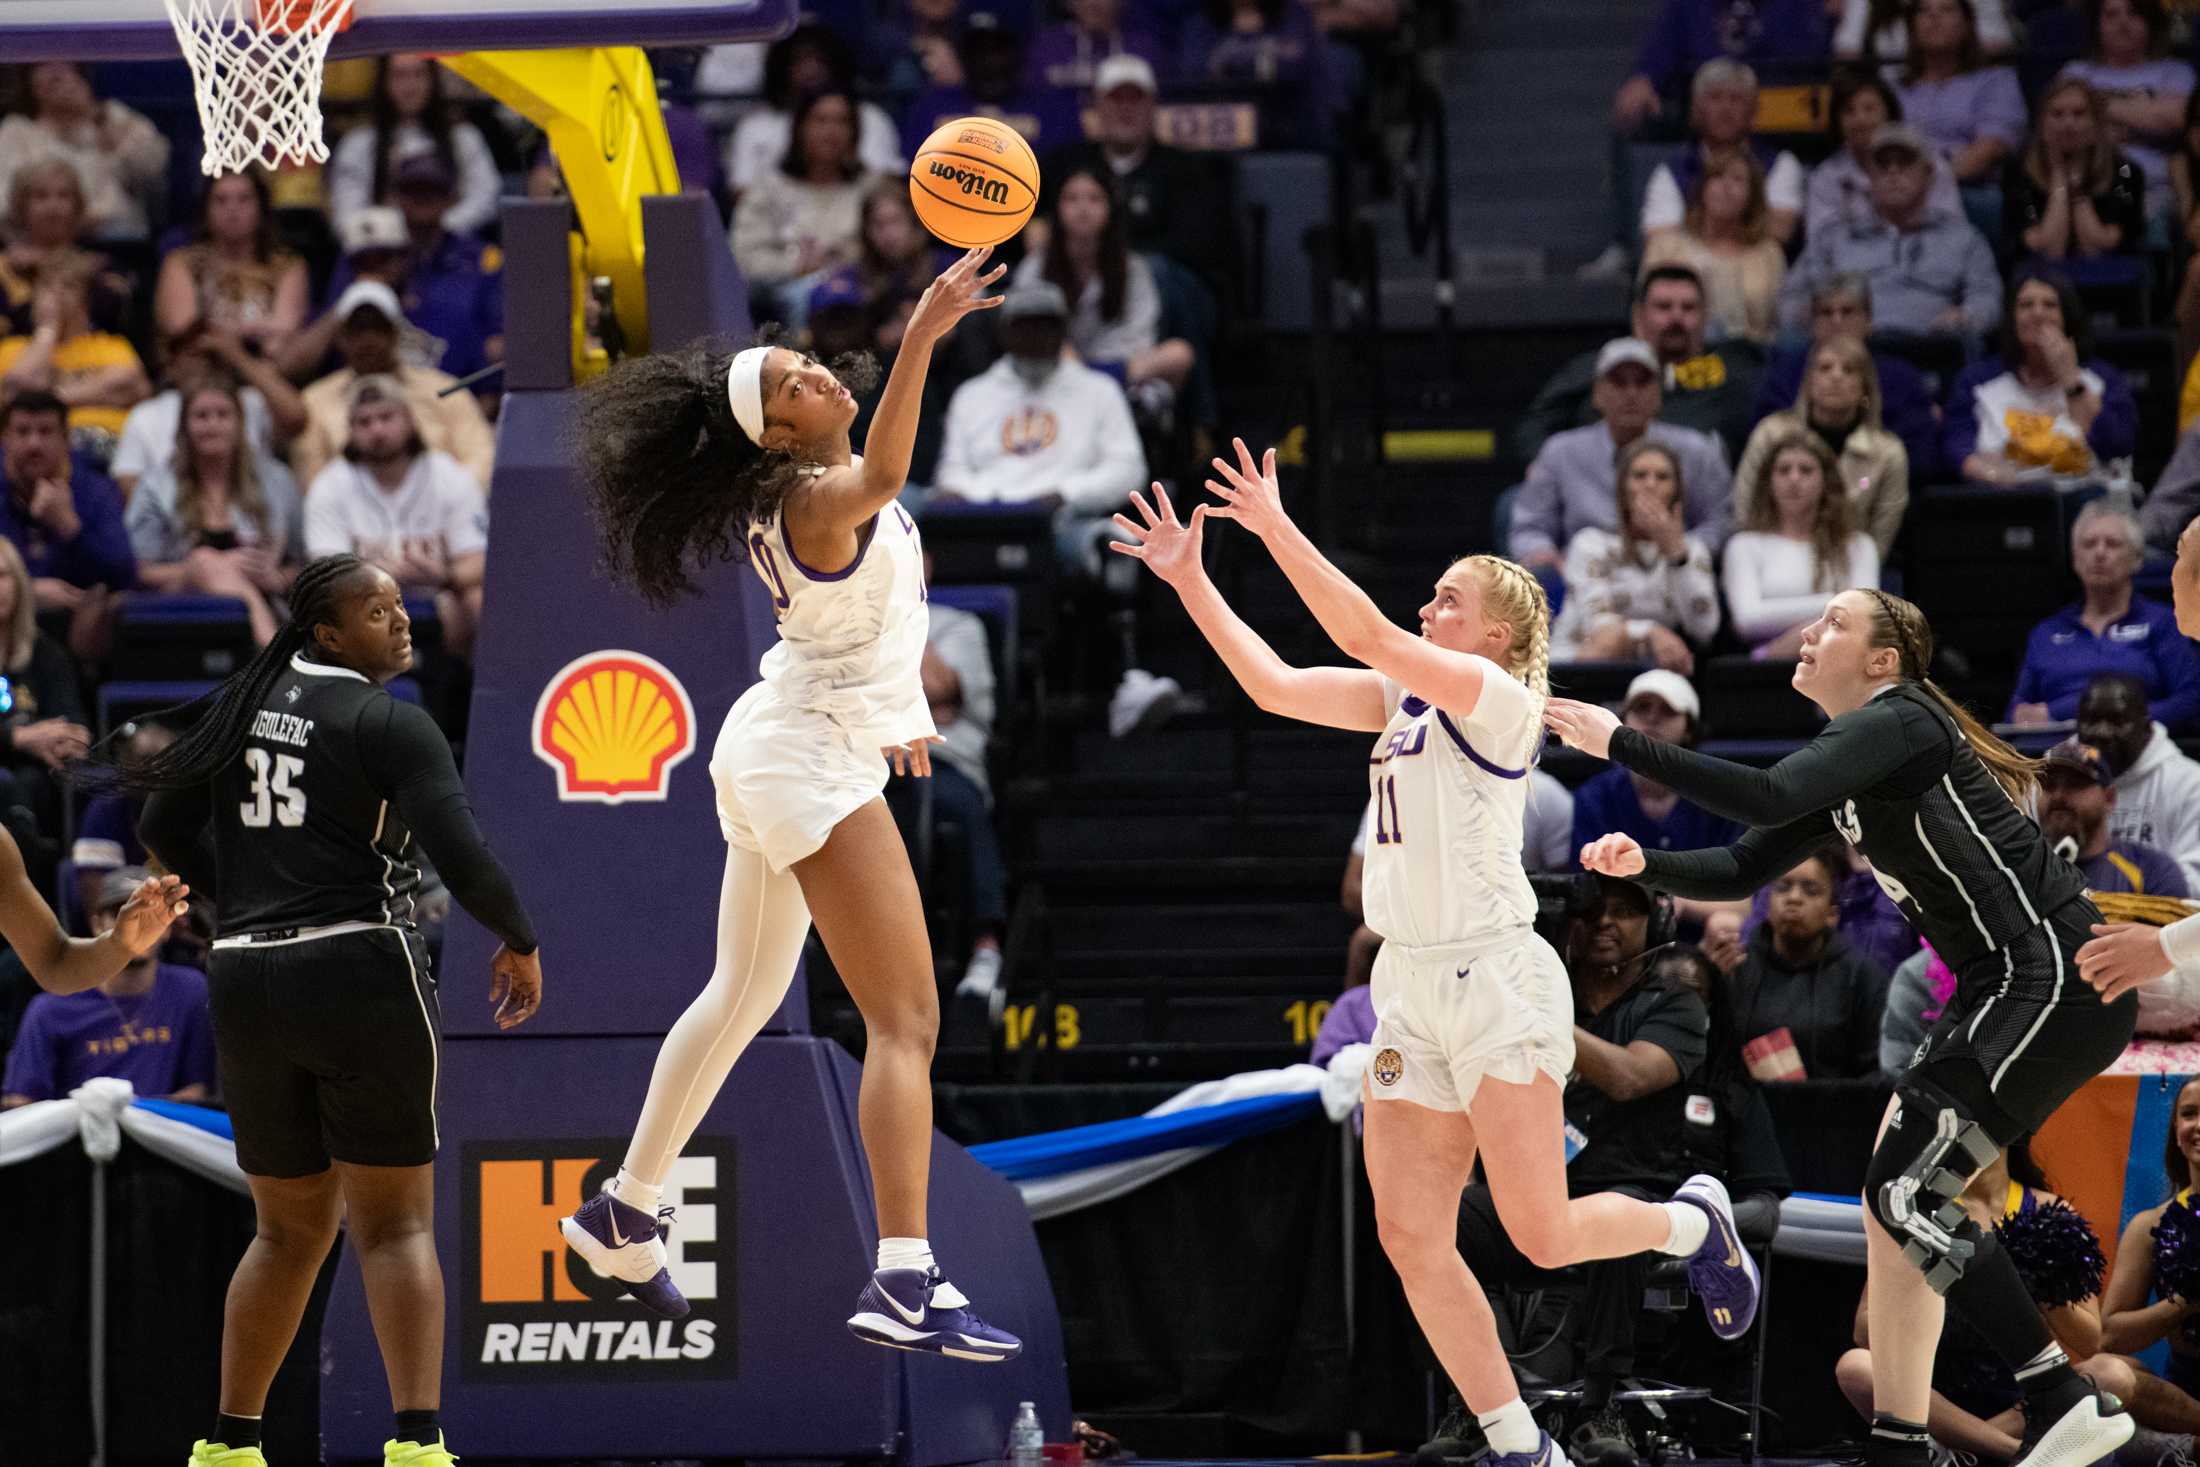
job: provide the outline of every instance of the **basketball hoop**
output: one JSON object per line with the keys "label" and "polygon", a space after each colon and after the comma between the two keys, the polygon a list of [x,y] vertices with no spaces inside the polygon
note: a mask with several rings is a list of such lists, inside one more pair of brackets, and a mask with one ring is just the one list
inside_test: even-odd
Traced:
{"label": "basketball hoop", "polygon": [[193,73],[197,104],[204,134],[203,173],[215,177],[257,164],[271,168],[294,162],[324,162],[330,157],[323,138],[320,95],[326,59],[333,36],[351,22],[353,0],[164,0],[177,37]]}

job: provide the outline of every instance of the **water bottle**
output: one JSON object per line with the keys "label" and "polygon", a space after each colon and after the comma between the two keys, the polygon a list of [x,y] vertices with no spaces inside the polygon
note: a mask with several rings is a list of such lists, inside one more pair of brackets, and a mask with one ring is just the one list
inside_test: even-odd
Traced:
{"label": "water bottle", "polygon": [[1044,1467],[1044,1434],[1033,1402],[1025,1401],[1020,1404],[1009,1434],[1009,1459],[1010,1467]]}

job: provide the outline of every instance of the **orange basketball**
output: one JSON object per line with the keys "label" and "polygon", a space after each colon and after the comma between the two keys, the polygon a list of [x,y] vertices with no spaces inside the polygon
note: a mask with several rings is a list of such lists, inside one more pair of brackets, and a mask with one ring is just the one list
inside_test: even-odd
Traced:
{"label": "orange basketball", "polygon": [[924,226],[941,241],[959,248],[998,244],[1014,236],[1032,216],[1040,177],[1036,158],[1026,141],[1010,125],[975,115],[945,123],[924,140],[910,169],[911,202]]}

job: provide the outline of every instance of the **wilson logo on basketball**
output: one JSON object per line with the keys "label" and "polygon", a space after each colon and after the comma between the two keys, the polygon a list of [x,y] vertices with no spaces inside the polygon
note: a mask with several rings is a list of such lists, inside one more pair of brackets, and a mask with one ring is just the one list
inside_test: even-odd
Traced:
{"label": "wilson logo on basketball", "polygon": [[730,1139],[698,1136],[675,1164],[661,1195],[678,1212],[666,1240],[668,1269],[692,1311],[679,1321],[659,1318],[623,1292],[621,1284],[600,1278],[565,1243],[557,1225],[614,1174],[628,1143],[623,1139],[467,1142],[462,1147],[461,1353],[463,1377],[474,1381],[726,1378],[736,1374],[733,1288],[734,1160]]}
{"label": "wilson logo on basketball", "polygon": [[974,197],[989,203],[1006,205],[1010,192],[1006,182],[943,162],[934,159],[929,166],[929,171],[934,180],[941,180],[957,185],[965,198]]}
{"label": "wilson logo on basketball", "polygon": [[532,725],[534,751],[556,773],[558,799],[613,804],[628,800],[664,801],[672,769],[695,749],[695,715],[687,691],[667,668],[641,653],[605,649],[568,662],[549,682],[538,700]]}

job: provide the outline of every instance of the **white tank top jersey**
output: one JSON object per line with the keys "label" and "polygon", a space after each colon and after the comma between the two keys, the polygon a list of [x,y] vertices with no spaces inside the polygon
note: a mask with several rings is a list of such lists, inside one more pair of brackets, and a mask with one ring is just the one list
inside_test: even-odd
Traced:
{"label": "white tank top jersey", "polygon": [[1519,681],[1492,663],[1483,661],[1484,683],[1473,714],[1456,718],[1384,679],[1384,703],[1393,713],[1370,755],[1370,778],[1374,814],[1363,874],[1363,909],[1368,926],[1387,940],[1409,947],[1449,946],[1532,925],[1537,905],[1522,862],[1529,764],[1541,741],[1534,697]]}
{"label": "white tank top jersey", "polygon": [[831,574],[811,570],[796,556],[780,516],[752,523],[748,543],[749,561],[771,597],[780,640],[760,659],[760,679],[787,705],[830,717],[859,747],[902,744],[937,733],[921,684],[921,663],[929,632],[921,537],[908,513],[897,503],[886,506],[859,535],[858,557],[847,567]]}

